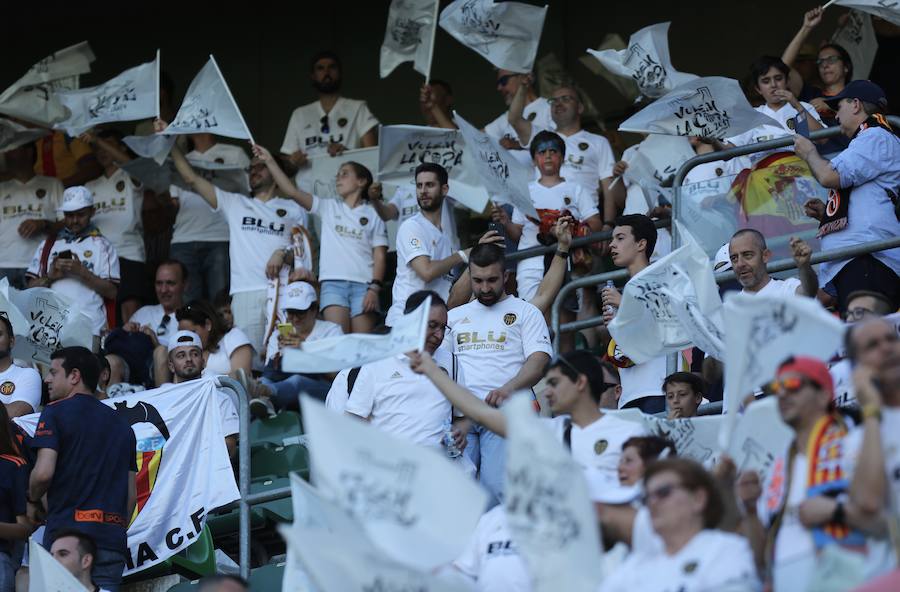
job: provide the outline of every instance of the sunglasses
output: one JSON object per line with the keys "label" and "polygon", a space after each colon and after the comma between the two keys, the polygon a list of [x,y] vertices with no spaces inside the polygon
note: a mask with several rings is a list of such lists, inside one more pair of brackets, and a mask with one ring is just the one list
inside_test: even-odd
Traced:
{"label": "sunglasses", "polygon": [[326,134],[330,133],[330,128],[328,120],[328,116],[326,113],[320,120],[321,128],[320,133]]}
{"label": "sunglasses", "polygon": [[498,78],[496,83],[498,87],[505,87],[509,81],[512,77],[517,76],[515,75],[511,74],[509,75],[505,75]]}
{"label": "sunglasses", "polygon": [[811,384],[815,386],[819,386],[815,382],[799,377],[788,377],[782,379],[773,381],[769,386],[769,390],[774,394],[792,394],[797,392],[805,386]]}
{"label": "sunglasses", "polygon": [[646,492],[642,497],[643,505],[648,505],[654,501],[661,501],[671,496],[673,492],[679,489],[688,489],[680,484],[669,484],[658,487],[654,490]]}
{"label": "sunglasses", "polygon": [[821,66],[827,64],[834,64],[842,60],[840,56],[832,55],[834,56],[829,56],[824,58],[820,58],[816,60],[817,66]]}
{"label": "sunglasses", "polygon": [[857,307],[852,309],[848,309],[845,314],[845,320],[850,321],[857,321],[862,320],[875,314],[871,311],[861,307]]}

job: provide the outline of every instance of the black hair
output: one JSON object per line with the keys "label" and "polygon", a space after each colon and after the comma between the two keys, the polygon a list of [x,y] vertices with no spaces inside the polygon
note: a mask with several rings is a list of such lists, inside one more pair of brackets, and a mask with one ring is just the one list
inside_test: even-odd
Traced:
{"label": "black hair", "polygon": [[446,169],[442,166],[436,163],[424,162],[417,166],[414,172],[414,179],[416,179],[420,173],[427,172],[433,173],[437,176],[438,180],[441,185],[447,185],[449,177]]}
{"label": "black hair", "polygon": [[474,265],[480,267],[486,267],[498,263],[503,267],[505,266],[505,254],[504,250],[495,244],[487,243],[480,243],[471,249],[469,257],[469,266]]}
{"label": "black hair", "polygon": [[174,101],[175,85],[171,77],[168,72],[164,71],[160,71],[159,76],[159,86],[161,91],[165,91],[168,95],[169,101]]}
{"label": "black hair", "polygon": [[10,338],[13,339],[15,335],[12,325],[7,313],[4,311],[0,311],[0,320],[5,326],[6,331]]}
{"label": "black hair", "polygon": [[224,337],[225,332],[224,323],[221,317],[207,300],[194,300],[176,311],[176,318],[179,322],[183,320],[187,320],[197,325],[205,325],[207,320],[211,322],[212,327],[207,338],[206,351],[213,352],[217,351],[220,340]]}
{"label": "black hair", "polygon": [[72,537],[78,539],[78,550],[81,556],[90,554],[96,561],[97,555],[97,547],[93,538],[84,532],[75,528],[63,528],[55,530],[51,534],[53,543],[61,538]]}
{"label": "black hair", "polygon": [[630,227],[635,241],[646,240],[645,255],[648,261],[654,251],[657,240],[657,230],[653,222],[648,216],[641,214],[630,214],[617,217],[614,222],[614,226],[625,226]]}
{"label": "black hair", "polygon": [[853,299],[864,297],[869,297],[875,300],[876,304],[874,313],[880,316],[885,316],[896,311],[897,306],[890,300],[888,296],[880,292],[868,290],[854,290],[848,296],[845,303],[849,304]]}
{"label": "black hair", "polygon": [[342,166],[350,166],[353,170],[357,178],[361,178],[366,182],[361,191],[361,197],[366,200],[368,200],[369,196],[368,192],[373,182],[373,177],[371,171],[363,165],[354,161],[348,161],[340,165]]}
{"label": "black hair", "polygon": [[627,439],[622,446],[622,451],[629,447],[634,447],[645,464],[657,460],[664,450],[668,449],[670,451],[668,455],[669,458],[676,456],[677,452],[674,444],[671,440],[657,436],[635,436]]}
{"label": "black hair", "polygon": [[21,457],[20,452],[15,442],[12,429],[12,424],[5,405],[0,404],[0,455],[9,455]]}
{"label": "black hair", "polygon": [[705,396],[707,388],[706,383],[701,377],[691,372],[675,372],[666,377],[662,385],[663,392],[669,384],[678,383],[688,384],[696,395]]}
{"label": "black hair", "polygon": [[67,377],[75,368],[79,371],[84,386],[92,393],[96,390],[100,373],[100,365],[95,355],[88,349],[82,346],[68,346],[55,351],[50,356],[51,360],[61,359],[61,364],[65,371]]}
{"label": "black hair", "polygon": [[[101,375],[104,371],[111,372],[111,368],[108,360],[104,354],[100,353],[95,354],[98,364],[100,368],[100,373]],[[111,355],[116,355],[115,353]]]}
{"label": "black hair", "polygon": [[838,52],[841,60],[846,69],[845,76],[845,83],[848,83],[853,80],[853,65],[851,57],[847,50],[839,44],[831,43],[827,43],[818,48],[817,55],[818,59],[818,53],[825,49],[832,49]]}
{"label": "black hair", "polygon": [[530,143],[529,148],[530,153],[533,159],[537,151],[537,147],[542,143],[547,142],[553,142],[557,144],[560,153],[562,157],[565,157],[565,142],[559,135],[554,132],[547,130],[542,130],[535,135]]}
{"label": "black hair", "polygon": [[176,266],[180,268],[183,282],[187,280],[189,276],[189,272],[187,267],[184,263],[176,259],[171,258],[161,261],[157,266],[157,272],[160,267],[164,266]]}
{"label": "black hair", "polygon": [[441,306],[446,309],[447,305],[443,298],[435,292],[430,290],[421,290],[413,293],[407,299],[404,308],[404,314],[408,314],[415,310],[431,295],[431,306]]}
{"label": "black hair", "polygon": [[229,288],[225,287],[218,292],[215,296],[213,301],[213,305],[215,308],[217,310],[226,306],[230,306],[232,302],[232,297]]}
{"label": "black hair", "polygon": [[759,77],[764,75],[773,67],[780,71],[786,77],[789,75],[790,69],[779,57],[771,56],[761,56],[751,64],[750,71],[750,81],[751,88],[755,88],[758,84]]}
{"label": "black hair", "polygon": [[309,64],[311,73],[314,72],[316,63],[323,59],[332,59],[336,63],[338,70],[342,72],[342,63],[340,57],[333,50],[322,50],[315,53],[312,57]]}
{"label": "black hair", "polygon": [[604,367],[599,358],[587,350],[578,350],[562,354],[548,366],[548,370],[555,368],[574,382],[581,373],[587,377],[591,398],[599,404],[603,389],[604,381],[603,371]]}

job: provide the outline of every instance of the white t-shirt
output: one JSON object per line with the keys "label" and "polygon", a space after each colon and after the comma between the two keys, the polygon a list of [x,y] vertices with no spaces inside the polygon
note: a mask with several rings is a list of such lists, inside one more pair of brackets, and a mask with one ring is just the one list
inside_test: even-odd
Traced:
{"label": "white t-shirt", "polygon": [[433,261],[443,260],[452,254],[449,238],[420,212],[400,225],[396,236],[397,264],[396,278],[392,288],[392,305],[387,314],[385,322],[386,326],[393,326],[403,314],[407,298],[418,290],[433,290],[446,300],[452,285],[448,274],[426,282],[417,274],[409,263],[416,258],[424,256]]}
{"label": "white t-shirt", "polygon": [[115,247],[119,257],[133,261],[145,262],[144,241],[141,214],[143,199],[143,185],[122,169],[117,169],[110,177],[102,175],[84,185],[93,192],[95,212],[92,221],[102,233]]}
{"label": "white t-shirt", "polygon": [[[416,215],[419,211],[415,188],[410,185],[400,185],[396,190],[389,203],[398,209],[398,224],[401,224]],[[453,197],[448,195],[444,198],[441,215],[441,228],[448,237],[453,251],[459,250],[460,246],[453,211],[455,201]]]}
{"label": "white t-shirt", "polygon": [[[793,277],[782,280],[773,278],[762,288],[756,294],[768,296],[783,297],[793,296],[797,295],[796,291],[801,285],[799,278]],[[749,294],[755,293],[742,289],[742,293]]]}
{"label": "white t-shirt", "polygon": [[730,173],[725,161],[720,160],[711,162],[699,164],[691,169],[684,178],[683,185],[684,186],[730,175]]}
{"label": "white t-shirt", "polygon": [[[538,97],[526,106],[522,115],[531,122],[534,129],[544,129],[555,131],[556,125],[551,116],[552,109],[546,98]],[[519,142],[518,136],[508,119],[508,110],[484,127],[485,134],[498,140],[507,137]],[[529,167],[533,166],[533,161],[527,146],[522,150],[511,150],[510,154],[522,163]]]}
{"label": "white t-shirt", "polygon": [[220,418],[222,425],[222,432],[225,437],[239,434],[240,429],[239,424],[239,417],[235,403],[231,391],[226,391],[217,389],[218,396],[217,400],[219,405]]}
{"label": "white t-shirt", "polygon": [[[303,342],[310,342],[330,337],[339,336],[344,334],[340,325],[330,321],[320,319],[316,319],[312,330]],[[278,339],[279,333],[276,329],[269,337],[266,350],[266,362],[272,359],[279,351]]]}
{"label": "white t-shirt", "polygon": [[24,221],[42,219],[52,222],[56,220],[56,209],[60,202],[63,191],[62,183],[56,178],[36,175],[24,184],[14,178],[0,183],[0,251],[3,255],[3,261],[0,267],[22,269],[27,268],[37,247],[42,239],[42,234],[26,239],[19,235],[18,228]]}
{"label": "white t-shirt", "polygon": [[344,280],[367,284],[371,280],[374,263],[373,248],[388,245],[386,226],[372,206],[366,202],[361,202],[352,210],[342,199],[324,199],[314,195],[310,213],[319,217],[321,221],[319,280]]}
{"label": "white t-shirt", "polygon": [[[794,107],[786,103],[776,111],[764,104],[754,108],[759,112],[770,117],[778,122],[780,126],[766,124],[752,129],[725,140],[737,146],[742,146],[770,140],[794,134],[794,119],[799,113]],[[792,152],[794,147],[788,146],[750,154],[746,155],[751,167],[767,156],[775,152]],[[801,101],[801,106],[817,121],[825,127],[816,109],[808,103]]]}
{"label": "white t-shirt", "polygon": [[539,310],[531,304],[513,296],[506,296],[503,300],[489,307],[475,300],[450,310],[448,314],[449,337],[453,342],[460,363],[465,372],[468,389],[481,398],[485,398],[488,392],[503,385],[518,373],[527,358],[533,353],[542,352],[550,356],[552,352],[547,324]]}
{"label": "white t-shirt", "polygon": [[[746,539],[741,536],[716,530],[703,530],[692,538],[688,544],[675,554],[632,554],[600,585],[599,592],[709,592],[720,590],[731,592],[755,592],[762,588],[757,576],[752,551]],[[800,590],[805,588],[797,587],[791,589]]]}
{"label": "white t-shirt", "polygon": [[565,429],[567,424],[571,425],[570,438],[572,458],[584,469],[593,468],[610,475],[612,479],[617,479],[617,471],[623,443],[632,437],[650,435],[641,423],[622,419],[612,414],[604,414],[601,418],[582,428],[574,424],[568,415],[542,419],[551,429],[560,442],[564,442]]}
{"label": "white t-shirt", "polygon": [[[100,234],[91,234],[72,240],[57,239],[51,248],[48,260],[48,271],[59,253],[68,250],[72,252],[88,270],[102,279],[118,283],[120,278],[120,271],[118,255],[112,243]],[[51,287],[73,302],[80,303],[82,311],[92,320],[94,335],[98,335],[106,327],[107,321],[103,298],[99,294],[77,279],[71,278],[64,278],[53,283]],[[26,272],[31,276],[38,277],[40,270],[40,262],[45,242],[41,241]]]}
{"label": "white t-shirt", "polygon": [[276,197],[264,202],[248,196],[225,192],[216,187],[217,210],[224,213],[229,229],[229,251],[231,263],[230,294],[267,289],[268,284],[265,272],[266,264],[274,252],[291,244],[291,231],[294,226],[308,226],[307,212],[293,200]]}
{"label": "white t-shirt", "polygon": [[[612,177],[615,158],[610,143],[605,137],[582,130],[570,135],[558,134],[564,139],[566,154],[559,174],[567,181],[580,185],[596,203],[598,199],[598,193],[601,179]],[[532,137],[540,130],[532,125],[533,132]]]}
{"label": "white t-shirt", "polygon": [[218,349],[214,352],[209,354],[202,375],[203,377],[211,376],[228,375],[231,371],[231,363],[230,359],[233,352],[240,347],[246,345],[252,345],[245,333],[238,328],[235,327],[223,336],[219,343]]}
{"label": "white t-shirt", "polygon": [[832,378],[834,386],[833,392],[835,404],[839,407],[852,407],[858,405],[852,378],[853,367],[850,359],[842,359],[829,367],[829,372]]}
{"label": "white t-shirt", "polygon": [[[168,345],[169,338],[178,330],[178,321],[174,311],[167,314],[161,304],[155,305],[147,305],[140,308],[135,312],[129,320],[129,322],[136,323],[142,327],[146,325],[150,327],[157,335],[158,340],[161,345]],[[161,335],[159,330],[163,323],[163,319],[168,316],[165,326],[165,332]]]}
{"label": "white t-shirt", "polygon": [[508,527],[504,506],[497,505],[481,517],[469,544],[463,552],[452,564],[461,572],[477,581],[477,589],[481,592],[528,592],[532,589],[530,576],[526,564],[519,554]]}
{"label": "white t-shirt", "polygon": [[[195,242],[224,242],[229,240],[228,225],[222,213],[212,209],[200,195],[174,185],[170,186],[170,195],[180,201],[173,229],[172,244]],[[186,155],[187,159],[227,164],[246,169],[250,166],[250,161],[245,151],[237,146],[217,142],[205,152],[193,151]],[[215,185],[215,179],[210,177],[209,172],[198,167],[194,170]],[[249,184],[246,180],[242,183],[249,189]]]}
{"label": "white t-shirt", "polygon": [[343,413],[349,396],[347,391],[348,383],[348,376],[352,368],[347,368],[338,372],[326,396],[325,406],[329,409],[339,413]]}
{"label": "white t-shirt", "polygon": [[648,507],[641,505],[637,508],[632,527],[631,549],[633,553],[638,554],[654,555],[664,553],[665,546],[663,540],[656,532],[653,527]]}
{"label": "white t-shirt", "polygon": [[886,474],[893,501],[895,505],[893,512],[895,516],[900,514],[900,408],[883,406],[882,413],[881,434]]}
{"label": "white t-shirt", "polygon": [[[581,186],[573,182],[565,181],[552,187],[547,187],[536,181],[529,184],[529,190],[532,202],[536,209],[569,210],[577,220],[583,221],[592,216],[598,214],[597,200],[596,195],[592,198],[590,194]],[[522,233],[519,243],[519,251],[540,245],[538,238],[538,225],[528,219],[517,207],[513,212],[512,222],[523,226]],[[543,257],[532,257],[518,261],[517,273],[521,273],[526,270],[543,270]]]}
{"label": "white t-shirt", "polygon": [[[408,357],[403,354],[363,366],[345,407],[346,411],[363,418],[370,418],[371,424],[386,432],[420,445],[440,448],[442,442],[444,422],[451,419],[452,406],[428,378],[411,370]],[[453,356],[442,347],[434,353],[435,362],[452,377],[454,372]],[[465,384],[463,374],[457,373],[456,383]]]}
{"label": "white t-shirt", "polygon": [[42,383],[40,375],[35,369],[17,366],[13,363],[6,371],[0,372],[0,403],[7,405],[17,401],[22,401],[29,404],[34,412],[38,411],[42,392]]}
{"label": "white t-shirt", "polygon": [[619,373],[622,391],[619,401],[620,409],[632,401],[640,398],[652,396],[664,396],[662,389],[662,384],[667,375],[667,356],[659,356],[644,363],[625,368],[619,368]]}
{"label": "white t-shirt", "polygon": [[327,116],[327,129],[322,122],[326,114],[318,100],[295,109],[290,117],[281,152],[289,155],[301,149],[308,156],[326,154],[329,143],[340,143],[348,149],[361,148],[361,138],[370,130],[380,123],[370,111],[365,101],[339,97]]}

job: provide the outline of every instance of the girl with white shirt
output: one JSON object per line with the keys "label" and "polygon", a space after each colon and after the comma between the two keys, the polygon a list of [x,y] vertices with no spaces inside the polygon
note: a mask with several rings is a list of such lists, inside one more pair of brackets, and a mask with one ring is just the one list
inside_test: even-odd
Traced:
{"label": "girl with white shirt", "polygon": [[299,189],[284,173],[266,148],[254,144],[254,155],[267,165],[280,190],[321,220],[319,279],[321,288],[320,303],[324,319],[339,324],[344,332],[371,333],[375,325],[379,306],[379,295],[386,270],[387,240],[386,226],[368,199],[368,191],[373,182],[371,171],[357,162],[347,162],[341,165],[336,176],[336,187],[340,200],[324,199]]}

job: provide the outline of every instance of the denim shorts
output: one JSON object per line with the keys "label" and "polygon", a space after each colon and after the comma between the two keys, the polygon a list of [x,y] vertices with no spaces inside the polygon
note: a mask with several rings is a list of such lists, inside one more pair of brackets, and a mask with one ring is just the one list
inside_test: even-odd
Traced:
{"label": "denim shorts", "polygon": [[363,304],[364,298],[368,289],[368,285],[363,283],[343,280],[326,280],[321,282],[320,297],[320,310],[323,310],[329,306],[341,306],[350,310],[351,318],[363,314]]}

